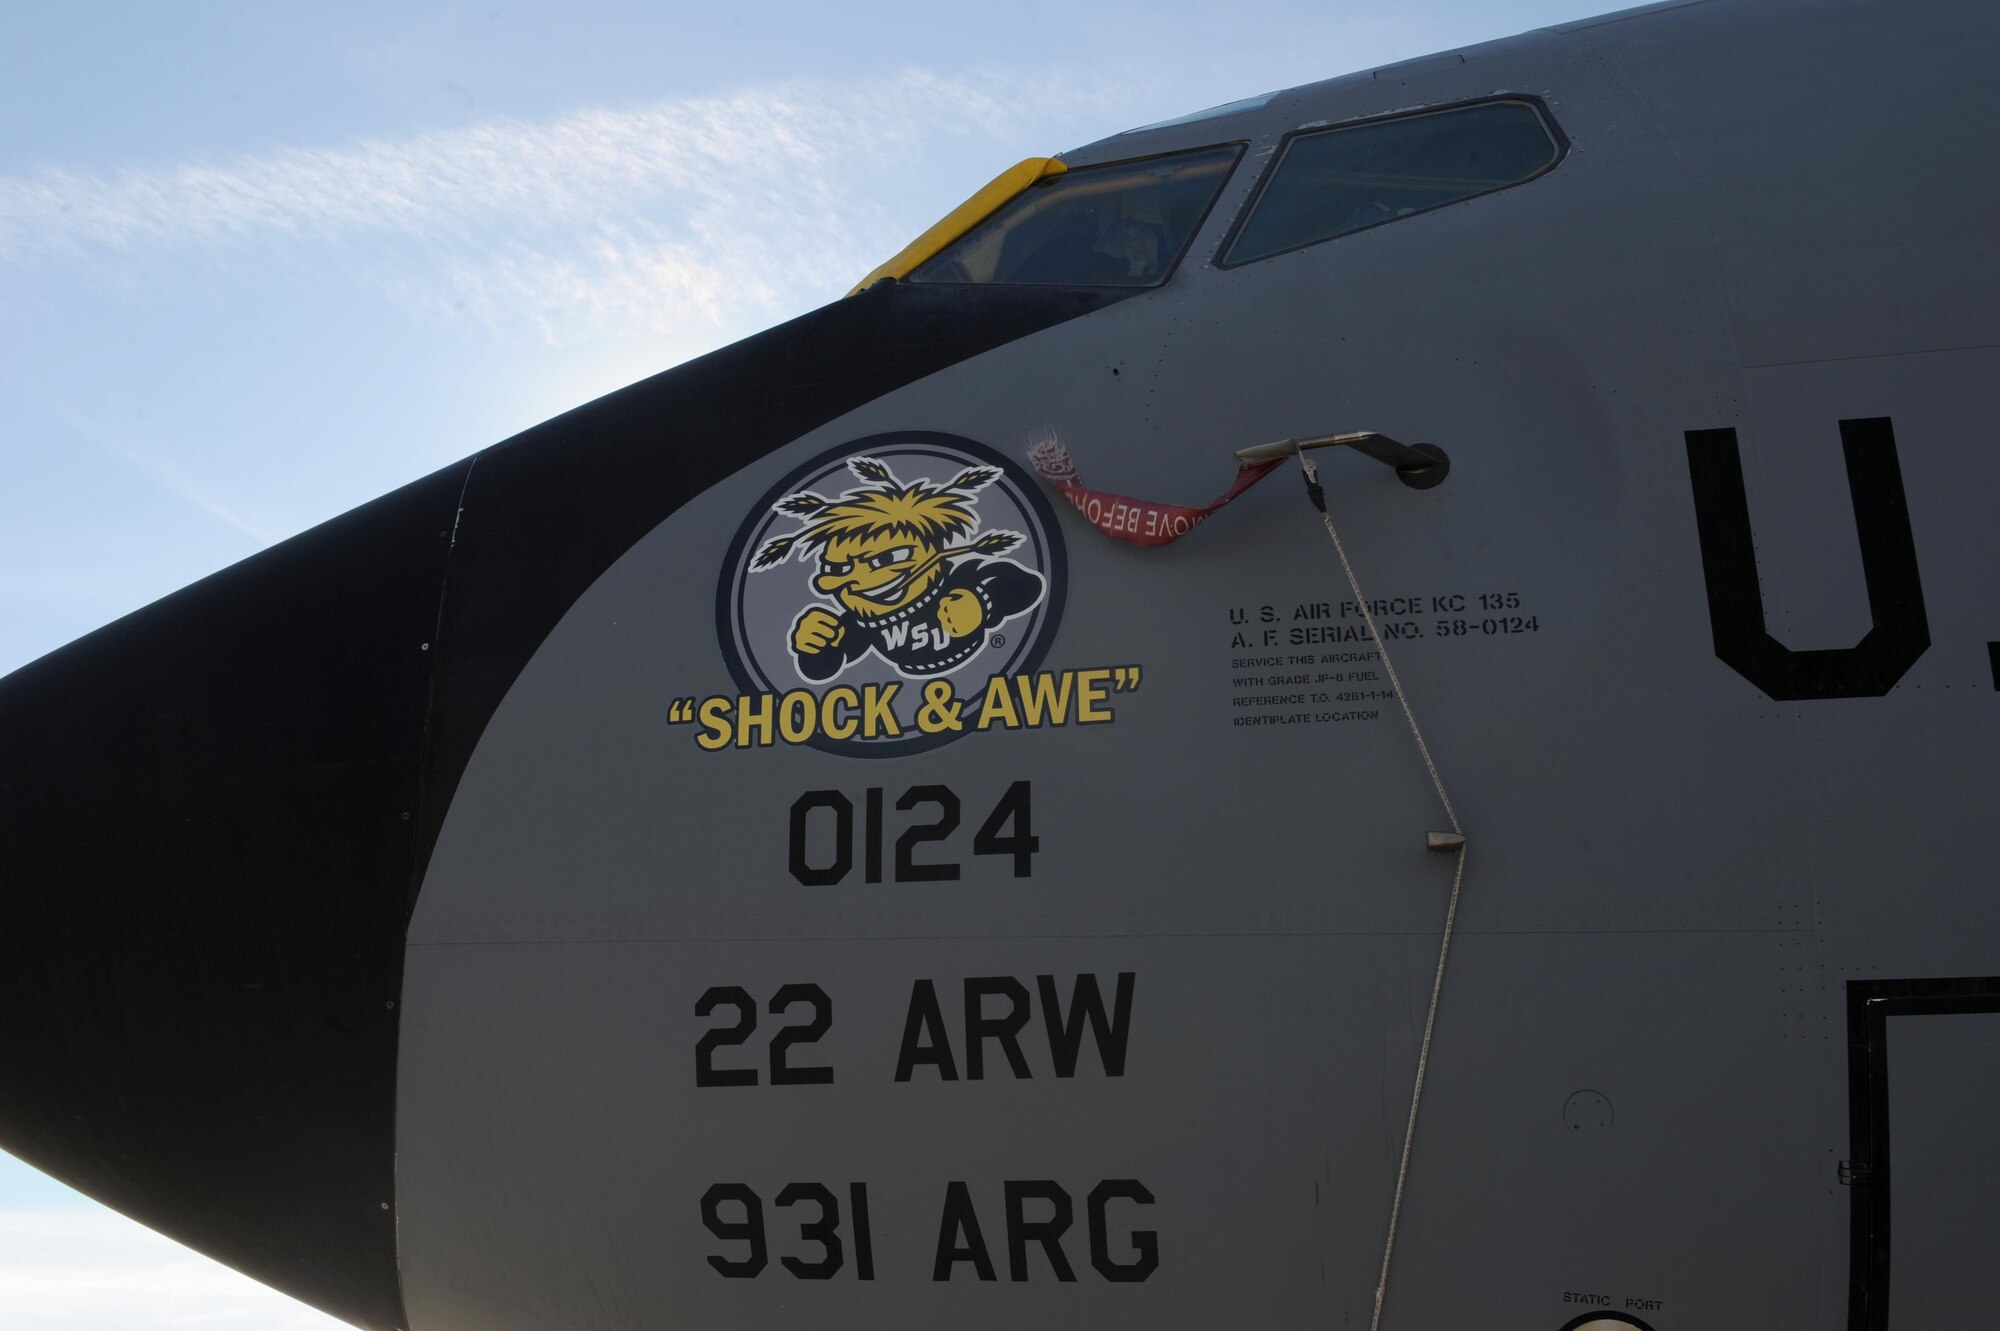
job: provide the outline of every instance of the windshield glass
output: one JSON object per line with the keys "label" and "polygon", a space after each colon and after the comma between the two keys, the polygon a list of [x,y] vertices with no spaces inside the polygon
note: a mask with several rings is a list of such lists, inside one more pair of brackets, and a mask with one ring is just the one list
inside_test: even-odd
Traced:
{"label": "windshield glass", "polygon": [[1562,150],[1535,106],[1519,101],[1497,101],[1443,111],[1401,116],[1297,135],[1288,141],[1223,260],[1223,266],[1239,265],[1488,193],[1534,178],[1558,162]]}
{"label": "windshield glass", "polygon": [[1240,152],[1239,144],[1066,172],[1030,186],[909,275],[910,282],[1146,286],[1164,281],[1186,247]]}

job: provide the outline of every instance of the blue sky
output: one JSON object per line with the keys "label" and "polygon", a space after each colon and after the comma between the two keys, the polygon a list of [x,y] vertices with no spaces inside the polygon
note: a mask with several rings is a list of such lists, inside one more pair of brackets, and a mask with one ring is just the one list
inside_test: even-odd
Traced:
{"label": "blue sky", "polygon": [[[830,300],[1006,165],[1200,107],[1597,12],[1593,0],[1234,0],[1228,5],[1028,2],[955,11],[914,4],[412,4],[131,3],[10,6],[0,47],[0,675],[218,568],[571,406]],[[274,1331],[339,1325],[177,1248],[0,1154],[0,1308],[11,1331]]]}

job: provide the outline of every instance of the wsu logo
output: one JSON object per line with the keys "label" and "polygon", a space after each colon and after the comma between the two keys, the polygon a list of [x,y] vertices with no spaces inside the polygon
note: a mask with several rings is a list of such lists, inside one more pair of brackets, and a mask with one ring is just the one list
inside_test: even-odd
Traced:
{"label": "wsu logo", "polygon": [[966,672],[962,689],[975,693],[990,677],[1033,672],[1059,622],[1065,590],[1064,552],[1052,508],[1030,475],[994,450],[953,435],[913,432],[866,437],[815,458],[763,497],[739,531],[725,562],[718,594],[718,632],[730,671],[746,695],[773,695],[794,713],[811,701],[816,711],[805,743],[834,751],[874,756],[918,751],[945,742],[961,731],[922,724],[924,702],[957,696],[943,678]]}

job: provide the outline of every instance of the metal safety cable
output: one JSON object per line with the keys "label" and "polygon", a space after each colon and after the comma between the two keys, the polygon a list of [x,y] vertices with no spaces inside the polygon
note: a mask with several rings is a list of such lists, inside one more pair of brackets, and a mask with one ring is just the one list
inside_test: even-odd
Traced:
{"label": "metal safety cable", "polygon": [[1361,612],[1453,833],[1461,838],[1455,852],[1455,867],[1430,997],[1424,1026],[1369,1331],[1379,1331],[1434,1032],[1464,875],[1467,850],[1462,826],[1397,673],[1386,642],[1378,633],[1371,609],[1327,507],[1314,462],[1302,450],[1298,452],[1310,499],[1319,511],[1354,598]]}

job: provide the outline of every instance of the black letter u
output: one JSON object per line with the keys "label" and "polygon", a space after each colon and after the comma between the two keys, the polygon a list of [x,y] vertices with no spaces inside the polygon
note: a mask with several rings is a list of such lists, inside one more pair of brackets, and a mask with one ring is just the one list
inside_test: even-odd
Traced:
{"label": "black letter u", "polygon": [[1930,645],[1921,581],[1890,417],[1842,420],[1839,424],[1873,627],[1852,648],[1794,651],[1776,640],[1766,629],[1750,519],[1736,433],[1730,428],[1688,431],[1685,436],[1716,656],[1776,701],[1886,695]]}

